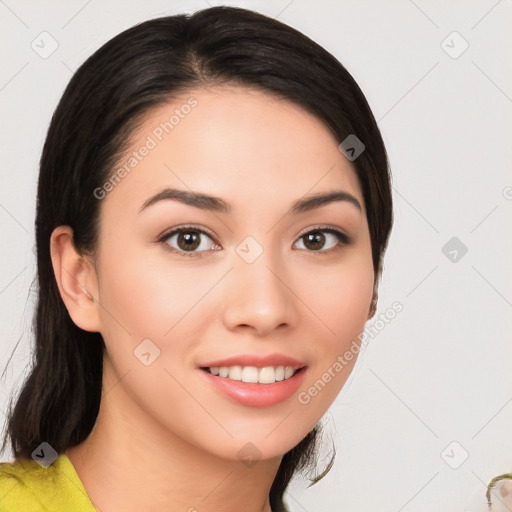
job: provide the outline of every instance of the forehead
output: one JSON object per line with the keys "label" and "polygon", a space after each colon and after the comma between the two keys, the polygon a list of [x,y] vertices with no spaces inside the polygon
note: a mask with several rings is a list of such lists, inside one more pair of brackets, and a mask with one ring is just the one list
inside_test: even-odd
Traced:
{"label": "forehead", "polygon": [[165,186],[197,191],[227,198],[235,208],[258,196],[261,205],[287,203],[306,194],[342,189],[357,197],[364,209],[362,192],[353,166],[338,149],[339,143],[325,125],[317,118],[298,105],[258,90],[236,87],[218,87],[210,90],[191,90],[149,111],[132,135],[130,148],[113,169],[125,168],[125,176],[116,186],[108,201],[115,201],[114,196],[132,209],[138,209],[150,195]]}

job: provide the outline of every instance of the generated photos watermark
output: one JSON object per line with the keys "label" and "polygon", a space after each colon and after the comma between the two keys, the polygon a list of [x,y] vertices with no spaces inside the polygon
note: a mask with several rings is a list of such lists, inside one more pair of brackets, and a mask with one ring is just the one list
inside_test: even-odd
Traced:
{"label": "generated photos watermark", "polygon": [[365,327],[363,331],[352,342],[350,348],[336,358],[332,365],[327,368],[320,378],[316,380],[312,386],[298,394],[298,400],[301,404],[306,405],[325,388],[327,384],[339,374],[359,352],[362,346],[366,346],[370,340],[376,336],[403,310],[403,306],[401,302],[395,301],[385,312],[381,313],[377,319],[373,321],[371,325]]}

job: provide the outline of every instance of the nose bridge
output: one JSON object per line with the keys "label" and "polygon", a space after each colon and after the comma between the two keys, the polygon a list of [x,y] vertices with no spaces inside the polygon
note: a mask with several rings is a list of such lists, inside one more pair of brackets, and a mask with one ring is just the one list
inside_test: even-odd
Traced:
{"label": "nose bridge", "polygon": [[291,303],[292,295],[286,284],[286,277],[283,273],[283,267],[275,256],[278,252],[267,249],[252,237],[248,237],[236,247],[236,254],[234,254],[233,270],[230,274],[229,289],[225,310],[225,320],[229,327],[233,328],[239,325],[251,326],[261,333],[267,332],[283,324],[288,324],[293,321]]}

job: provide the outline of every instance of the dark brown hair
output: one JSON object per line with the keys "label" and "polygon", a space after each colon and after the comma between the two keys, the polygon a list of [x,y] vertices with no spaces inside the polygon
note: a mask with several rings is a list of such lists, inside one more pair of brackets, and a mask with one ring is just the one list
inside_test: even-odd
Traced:
{"label": "dark brown hair", "polygon": [[[7,426],[2,452],[9,436],[14,457],[30,457],[32,452],[44,440],[60,453],[85,440],[95,424],[101,399],[104,342],[100,333],[83,331],[73,323],[58,291],[50,257],[50,235],[58,225],[69,225],[73,230],[73,241],[80,254],[94,255],[97,248],[100,203],[93,192],[108,180],[119,158],[127,148],[134,130],[149,111],[189,90],[226,84],[257,89],[296,104],[319,118],[341,144],[349,135],[356,135],[366,148],[353,162],[363,193],[371,240],[376,289],[392,224],[392,198],[387,155],[379,129],[364,95],[351,75],[335,57],[302,33],[276,20],[246,9],[222,6],[205,9],[190,15],[183,14],[149,20],[124,31],[99,48],[74,74],[53,115],[41,156],[35,221],[37,254],[37,301],[34,321],[35,345],[33,365],[13,408],[10,402]],[[315,465],[319,429],[318,425],[284,456],[270,492],[270,502],[274,512],[287,510],[282,497],[295,472]]]}

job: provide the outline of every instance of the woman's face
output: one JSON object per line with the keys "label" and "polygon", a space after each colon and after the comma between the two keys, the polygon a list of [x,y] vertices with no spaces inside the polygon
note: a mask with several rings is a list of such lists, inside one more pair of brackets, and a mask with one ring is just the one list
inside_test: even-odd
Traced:
{"label": "woman's face", "polygon": [[[104,371],[110,383],[118,387],[115,405],[106,401],[144,436],[177,437],[206,451],[228,459],[278,457],[293,447],[314,427],[336,397],[351,372],[356,359],[341,358],[354,344],[368,317],[374,282],[370,240],[362,193],[354,169],[338,148],[338,143],[320,121],[297,106],[256,91],[228,87],[194,91],[152,112],[134,134],[129,152],[116,167],[116,179],[95,193],[101,203],[101,214],[96,299],[102,335],[107,348]],[[294,377],[273,383],[244,383],[257,377],[270,382],[284,377],[280,366],[295,366],[284,375],[304,366]],[[312,196],[343,192],[347,196],[328,202],[305,202]],[[220,366],[224,363],[233,379],[207,373],[203,366]],[[161,194],[172,188],[187,196],[194,205]],[[193,198],[195,194],[214,196],[217,200]],[[182,234],[170,232],[184,227]]]}

